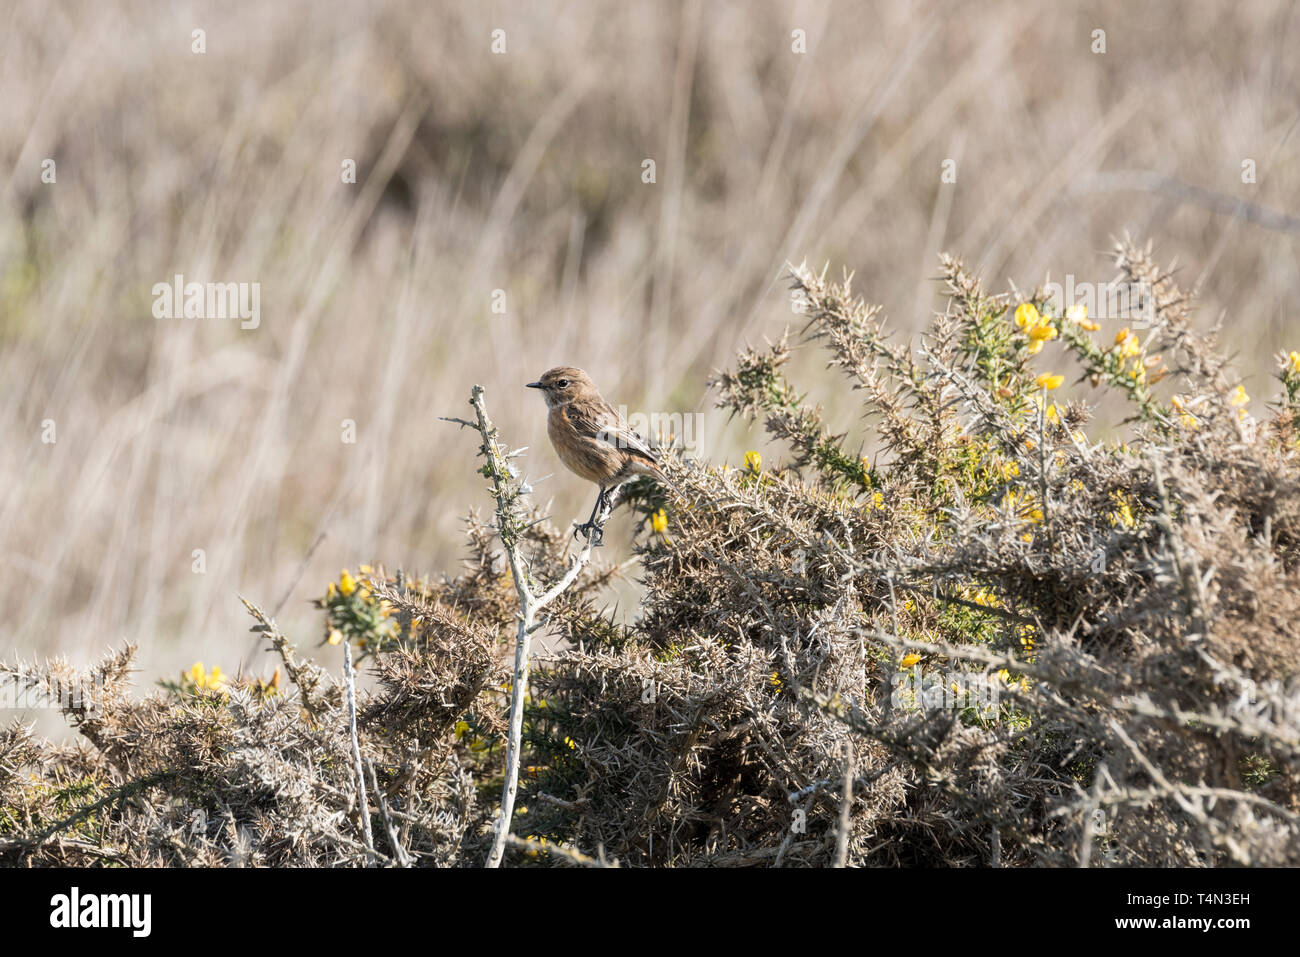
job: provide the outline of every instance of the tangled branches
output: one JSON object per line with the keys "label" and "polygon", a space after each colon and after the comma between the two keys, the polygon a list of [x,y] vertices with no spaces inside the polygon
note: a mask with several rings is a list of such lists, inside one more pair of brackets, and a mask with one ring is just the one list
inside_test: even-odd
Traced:
{"label": "tangled branches", "polygon": [[[617,569],[597,566],[529,503],[513,454],[497,440],[477,389],[475,429],[495,505],[492,525],[470,514],[466,569],[435,582],[369,568],[340,578],[321,600],[326,641],[352,643],[377,684],[358,691],[355,753],[340,680],[300,656],[268,617],[248,606],[290,680],[185,681],[138,701],[125,694],[129,649],[80,677],[61,664],[4,666],[0,676],[50,696],[69,686],[97,688],[95,706],[72,694],[61,707],[84,741],[56,747],[17,726],[0,733],[0,860],[38,863],[478,865],[485,860],[531,866],[1135,865],[1140,866],[1300,863],[1300,721],[1297,708],[1300,547],[1300,352],[1280,357],[1276,404],[1258,418],[1214,342],[1193,327],[1189,300],[1144,249],[1126,241],[1115,250],[1121,278],[1144,289],[1144,317],[1115,329],[1045,293],[993,295],[953,257],[940,260],[949,303],[914,348],[885,335],[879,308],[802,266],[791,277],[807,321],[804,340],[825,349],[881,441],[873,462],[854,452],[788,375],[792,337],[741,357],[714,381],[722,408],[757,421],[790,450],[789,464],[695,462],[665,450],[664,467],[683,498],[664,518],[655,490],[629,485],[622,500],[646,525],[634,544],[645,592],[634,615],[617,616],[598,602]],[[1108,436],[1094,424],[1099,407],[1124,410]],[[553,650],[533,655],[535,633]],[[362,807],[358,777],[375,800]]]}

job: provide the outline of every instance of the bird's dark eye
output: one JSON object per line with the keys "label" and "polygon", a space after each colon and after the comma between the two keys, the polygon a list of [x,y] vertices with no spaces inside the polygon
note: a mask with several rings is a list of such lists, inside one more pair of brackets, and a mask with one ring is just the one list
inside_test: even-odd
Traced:
{"label": "bird's dark eye", "polygon": [[561,379],[557,381],[557,386],[561,388],[567,387],[569,380],[565,379]]}

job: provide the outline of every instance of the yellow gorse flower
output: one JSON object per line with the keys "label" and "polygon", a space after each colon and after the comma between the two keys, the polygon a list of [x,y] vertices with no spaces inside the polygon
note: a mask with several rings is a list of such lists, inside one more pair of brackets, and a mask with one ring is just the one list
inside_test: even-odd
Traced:
{"label": "yellow gorse flower", "polygon": [[1021,628],[1018,638],[1020,645],[1027,651],[1032,651],[1035,646],[1034,636],[1035,634],[1033,626],[1027,625]]}
{"label": "yellow gorse flower", "polygon": [[1190,411],[1187,401],[1182,395],[1173,395],[1170,400],[1172,407],[1179,413],[1179,417],[1184,427],[1193,430],[1199,428],[1200,423],[1198,418]]}
{"label": "yellow gorse flower", "polygon": [[921,661],[922,656],[918,653],[914,652],[909,652],[902,658],[900,663],[902,668],[909,668]]}
{"label": "yellow gorse flower", "polygon": [[1138,337],[1126,326],[1116,335],[1115,344],[1119,350],[1120,358],[1124,359],[1139,355],[1141,351],[1141,346]]}
{"label": "yellow gorse flower", "polygon": [[986,587],[980,586],[962,586],[960,594],[967,600],[986,607],[1000,607],[1000,602],[995,593]]}
{"label": "yellow gorse flower", "polygon": [[1290,351],[1287,356],[1286,364],[1289,371],[1293,374],[1300,374],[1300,351]]}
{"label": "yellow gorse flower", "polygon": [[1036,384],[1041,388],[1048,390],[1054,390],[1064,383],[1064,375],[1045,373],[1036,378]]}
{"label": "yellow gorse flower", "polygon": [[1237,408],[1237,414],[1239,419],[1246,419],[1248,414],[1247,410],[1245,407],[1250,400],[1249,396],[1242,385],[1238,385],[1235,389],[1229,401],[1232,406]]}
{"label": "yellow gorse flower", "polygon": [[341,573],[339,585],[339,591],[346,597],[351,596],[356,590],[358,586],[356,581],[346,568]]}
{"label": "yellow gorse flower", "polygon": [[193,664],[189,671],[182,676],[194,685],[195,689],[207,689],[219,691],[224,690],[226,686],[226,678],[219,666],[214,666],[211,671],[207,671],[201,661]]}
{"label": "yellow gorse flower", "polygon": [[746,452],[744,459],[746,465],[749,470],[754,473],[760,472],[762,467],[762,456],[756,449]]}
{"label": "yellow gorse flower", "polygon": [[667,533],[668,523],[665,509],[660,508],[651,515],[651,524],[653,531],[667,539]]}
{"label": "yellow gorse flower", "polygon": [[1117,507],[1108,517],[1112,525],[1117,527],[1134,528],[1139,524],[1135,513],[1133,500],[1125,493],[1121,491],[1111,492],[1111,497]]}
{"label": "yellow gorse flower", "polygon": [[1044,342],[1057,337],[1058,331],[1049,318],[1041,315],[1032,303],[1022,303],[1016,309],[1013,317],[1015,324],[1029,336],[1030,340],[1028,351],[1032,354],[1036,354],[1042,349]]}
{"label": "yellow gorse flower", "polygon": [[1044,516],[1042,509],[1028,494],[1013,489],[1003,496],[1001,502],[1002,507],[1035,523],[1042,523]]}
{"label": "yellow gorse flower", "polygon": [[1083,304],[1076,304],[1071,306],[1066,310],[1065,315],[1066,319],[1073,322],[1082,328],[1087,331],[1096,331],[1100,328],[1099,324],[1087,319],[1087,307]]}

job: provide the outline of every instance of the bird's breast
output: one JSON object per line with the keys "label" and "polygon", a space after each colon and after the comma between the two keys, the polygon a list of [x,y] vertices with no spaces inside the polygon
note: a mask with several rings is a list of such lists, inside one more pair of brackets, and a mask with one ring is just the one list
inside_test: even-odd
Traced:
{"label": "bird's breast", "polygon": [[612,445],[597,438],[580,434],[569,420],[564,407],[558,407],[550,411],[548,418],[548,434],[558,456],[566,467],[581,477],[596,484],[604,484],[621,469],[625,455]]}

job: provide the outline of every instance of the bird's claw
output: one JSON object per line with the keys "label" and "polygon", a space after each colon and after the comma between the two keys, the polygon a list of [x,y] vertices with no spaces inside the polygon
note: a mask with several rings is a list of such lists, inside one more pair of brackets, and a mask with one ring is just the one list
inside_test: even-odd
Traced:
{"label": "bird's claw", "polygon": [[580,532],[590,543],[592,547],[599,547],[603,546],[603,527],[595,522],[589,522],[574,526],[574,537],[576,538]]}

